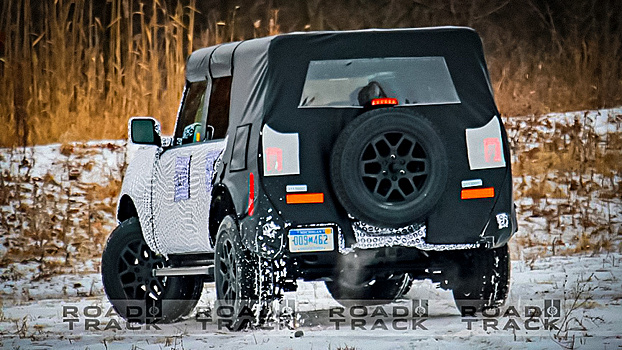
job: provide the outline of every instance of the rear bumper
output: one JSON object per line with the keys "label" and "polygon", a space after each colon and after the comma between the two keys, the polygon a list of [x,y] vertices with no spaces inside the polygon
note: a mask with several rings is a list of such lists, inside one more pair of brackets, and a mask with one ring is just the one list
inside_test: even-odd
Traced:
{"label": "rear bumper", "polygon": [[[506,244],[517,229],[516,213],[511,190],[511,176],[509,176],[503,185],[507,187],[499,189],[493,208],[488,214],[488,220],[479,231],[464,232],[458,227],[448,231],[431,228],[423,224],[417,224],[398,229],[389,229],[377,228],[347,219],[334,222],[299,224],[288,222],[274,209],[266,196],[260,194],[254,215],[241,218],[241,227],[242,239],[248,249],[270,259],[285,257],[301,257],[307,266],[325,266],[330,270],[335,264],[336,256],[359,252],[374,251],[378,249],[385,249],[403,252],[408,251],[412,261],[417,261],[423,252],[454,251],[482,248],[495,248]],[[334,233],[333,250],[329,252],[290,253],[288,235],[291,228],[308,228],[310,227],[332,227]],[[461,238],[452,241],[456,234]],[[396,256],[391,252],[390,256]],[[401,260],[397,260],[402,265]]]}
{"label": "rear bumper", "polygon": [[411,273],[419,277],[424,276],[432,277],[436,274],[446,273],[456,268],[460,259],[464,258],[465,251],[423,251],[416,248],[398,247],[385,247],[372,249],[354,249],[351,254],[341,254],[337,252],[293,254],[287,258],[288,268],[288,278],[296,279],[301,278],[305,280],[330,280],[345,273],[352,273],[356,270],[363,271],[367,274],[374,275]]}

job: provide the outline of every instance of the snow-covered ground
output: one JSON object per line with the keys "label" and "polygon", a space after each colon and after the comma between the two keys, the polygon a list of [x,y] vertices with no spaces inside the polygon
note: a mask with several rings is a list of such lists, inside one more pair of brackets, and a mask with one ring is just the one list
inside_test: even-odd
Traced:
{"label": "snow-covered ground", "polygon": [[[450,291],[440,289],[429,281],[416,282],[405,299],[379,309],[369,308],[367,317],[357,317],[363,309],[344,310],[344,318],[322,283],[301,282],[297,292],[286,293],[285,300],[295,306],[297,317],[293,329],[257,330],[234,333],[219,328],[216,320],[205,322],[200,313],[213,307],[214,288],[212,283],[206,284],[202,298],[194,314],[183,322],[151,329],[126,323],[110,312],[110,305],[103,294],[99,269],[99,258],[107,235],[116,224],[113,215],[122,172],[130,155],[122,141],[40,146],[24,149],[0,149],[0,348],[153,349],[243,348],[316,349],[386,349],[424,347],[437,348],[557,348],[612,349],[622,347],[622,194],[622,176],[605,167],[620,156],[622,108],[606,110],[505,119],[512,146],[515,192],[520,228],[512,243],[512,283],[510,299],[498,316],[471,318],[461,316],[455,308]],[[422,299],[428,301],[428,317],[414,317],[413,311]],[[528,317],[526,311],[536,309],[555,311],[557,306],[560,315]],[[556,329],[545,329],[552,321]],[[72,322],[76,311],[79,322]]]}
{"label": "snow-covered ground", "polygon": [[[546,349],[573,346],[586,349],[614,349],[622,346],[622,255],[618,253],[601,254],[546,257],[532,263],[513,261],[511,295],[505,306],[486,315],[475,318],[461,316],[455,307],[450,291],[440,289],[429,281],[416,282],[404,299],[382,308],[383,313],[375,307],[368,307],[368,317],[350,317],[349,312],[361,316],[362,309],[346,309],[343,319],[338,313],[339,305],[332,300],[322,282],[301,283],[298,291],[286,293],[285,299],[295,306],[297,321],[294,329],[283,329],[246,331],[235,333],[219,328],[216,321],[208,322],[195,314],[184,321],[170,325],[158,325],[159,329],[148,329],[144,326],[128,324],[116,315],[106,315],[111,307],[102,292],[99,274],[56,276],[35,282],[23,278],[4,288],[30,289],[31,301],[6,299],[0,324],[0,348],[148,349],[254,348],[279,349],[409,349],[421,346],[433,348],[469,348]],[[208,283],[196,310],[205,310],[212,305],[215,297],[213,283]],[[413,317],[413,300],[428,300],[428,317]],[[546,314],[545,304],[548,299],[558,306],[559,314]],[[544,313],[539,317],[529,317],[528,310],[539,308]],[[558,328],[546,327],[547,322]],[[73,317],[72,312],[77,312],[78,318]],[[401,316],[402,310],[409,315]],[[79,320],[73,324],[69,319]],[[91,326],[85,330],[88,321]]]}

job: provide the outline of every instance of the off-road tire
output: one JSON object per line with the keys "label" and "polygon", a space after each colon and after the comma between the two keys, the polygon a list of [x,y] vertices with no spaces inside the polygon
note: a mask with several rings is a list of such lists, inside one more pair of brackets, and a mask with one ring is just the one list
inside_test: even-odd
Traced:
{"label": "off-road tire", "polygon": [[273,262],[262,260],[243,246],[237,225],[233,216],[227,216],[221,223],[218,230],[215,247],[215,280],[217,300],[217,308],[227,308],[233,310],[233,315],[227,315],[227,325],[230,330],[238,331],[251,326],[262,326],[268,318],[270,313],[270,303],[278,297]]}
{"label": "off-road tire", "polygon": [[203,278],[198,276],[166,277],[156,277],[152,275],[153,269],[168,266],[168,261],[162,256],[155,254],[147,245],[143,237],[139,221],[135,216],[121,223],[110,235],[103,253],[101,265],[103,286],[106,294],[116,312],[124,318],[132,322],[149,323],[170,323],[178,321],[192,311],[200,298],[203,287]]}
{"label": "off-road tire", "polygon": [[507,244],[501,247],[493,249],[479,249],[465,252],[461,255],[462,261],[457,262],[457,275],[450,277],[453,294],[456,306],[463,316],[471,310],[475,310],[479,312],[488,307],[497,307],[503,305],[508,296],[510,279],[510,271],[511,267],[508,247]]}
{"label": "off-road tire", "polygon": [[332,281],[325,281],[325,285],[333,298],[342,305],[347,307],[357,305],[380,305],[390,303],[406,294],[410,288],[413,281],[409,274],[402,274],[379,276],[372,276],[365,278],[358,277],[356,274],[345,274]]}
{"label": "off-road tire", "polygon": [[446,152],[443,142],[433,124],[421,115],[397,108],[385,108],[367,111],[349,123],[339,136],[332,151],[330,170],[333,188],[337,197],[345,210],[359,220],[378,227],[399,228],[419,221],[434,208],[444,192],[446,186],[448,169]]}

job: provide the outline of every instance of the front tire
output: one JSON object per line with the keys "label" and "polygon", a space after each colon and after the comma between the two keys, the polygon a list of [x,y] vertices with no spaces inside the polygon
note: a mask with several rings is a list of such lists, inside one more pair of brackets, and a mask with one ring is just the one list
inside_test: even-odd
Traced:
{"label": "front tire", "polygon": [[136,216],[126,220],[113,231],[108,239],[102,257],[101,269],[103,286],[106,294],[116,312],[124,318],[132,322],[149,323],[170,323],[175,322],[187,315],[194,309],[201,295],[203,287],[203,278],[194,276],[172,277],[155,277],[152,273],[154,268],[160,268],[168,265],[168,261],[162,256],[157,254],[150,249],[144,240],[139,222]]}

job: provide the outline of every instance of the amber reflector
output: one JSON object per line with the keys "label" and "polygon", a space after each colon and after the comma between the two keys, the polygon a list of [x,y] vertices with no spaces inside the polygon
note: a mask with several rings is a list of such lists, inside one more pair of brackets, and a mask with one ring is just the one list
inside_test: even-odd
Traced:
{"label": "amber reflector", "polygon": [[489,187],[487,188],[467,189],[463,189],[461,192],[461,199],[467,199],[488,198],[492,198],[495,196],[494,189],[493,187]]}
{"label": "amber reflector", "polygon": [[295,204],[316,203],[324,203],[324,193],[304,193],[302,194],[287,194],[286,199],[287,204]]}

